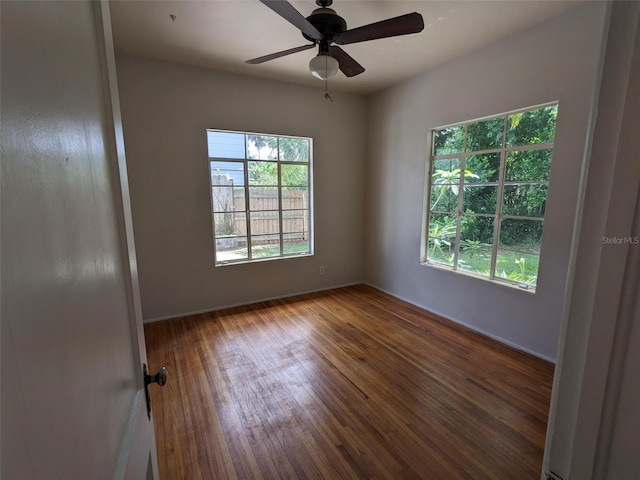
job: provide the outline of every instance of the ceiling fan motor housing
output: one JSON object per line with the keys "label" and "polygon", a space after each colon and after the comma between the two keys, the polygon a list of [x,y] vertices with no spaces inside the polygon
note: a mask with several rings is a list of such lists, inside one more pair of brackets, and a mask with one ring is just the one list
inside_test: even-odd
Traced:
{"label": "ceiling fan motor housing", "polygon": [[323,40],[319,41],[303,33],[302,34],[305,39],[315,43],[322,43],[326,41],[328,46],[333,41],[334,36],[347,30],[347,25],[345,20],[341,17],[331,8],[321,7],[322,8],[315,9],[307,19],[323,36]]}
{"label": "ceiling fan motor housing", "polygon": [[[330,7],[334,0],[315,0],[318,7],[306,18],[286,0],[258,0],[302,32],[303,37],[312,43],[249,60],[245,63],[258,64],[310,49],[318,45],[318,54],[310,63],[310,71],[324,80],[339,70],[346,76],[351,77],[362,73],[366,70],[361,65],[339,46],[333,44],[345,45],[384,38],[417,33],[424,29],[424,22],[422,17],[419,13],[415,12],[364,25],[354,29],[348,30],[346,21]],[[329,74],[328,64],[331,63],[333,73]]]}

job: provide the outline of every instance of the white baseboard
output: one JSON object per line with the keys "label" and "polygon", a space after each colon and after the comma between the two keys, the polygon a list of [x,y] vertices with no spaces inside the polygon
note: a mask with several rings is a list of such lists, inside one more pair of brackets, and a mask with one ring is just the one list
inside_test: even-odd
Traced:
{"label": "white baseboard", "polygon": [[402,297],[370,283],[365,282],[365,284],[403,301],[425,310],[445,319],[453,322],[475,332],[483,335],[503,344],[515,349],[529,354],[553,364],[556,364],[555,360],[539,353],[491,333],[483,330],[475,326],[459,320],[428,307],[417,303],[411,300]]}
{"label": "white baseboard", "polygon": [[243,302],[218,306],[214,306],[204,309],[148,319],[144,319],[144,323],[150,323],[188,316],[201,314],[231,308],[256,304],[273,300],[288,298],[306,294],[320,292],[340,288],[361,284],[364,284],[381,291],[389,295],[455,323],[510,347],[524,352],[554,364],[557,363],[553,359],[515,343],[474,326],[427,307],[367,282],[354,282],[352,283],[330,286],[322,288],[292,293],[284,296],[269,297]]}
{"label": "white baseboard", "polygon": [[319,292],[357,285],[365,283],[360,281],[346,284],[337,285],[293,293],[282,296],[277,296],[264,298],[232,304],[228,304],[220,306],[214,306],[200,310],[181,313],[147,319],[143,319],[143,323],[152,323],[165,320],[200,314],[232,308],[256,304],[273,300],[288,298],[306,294]]}

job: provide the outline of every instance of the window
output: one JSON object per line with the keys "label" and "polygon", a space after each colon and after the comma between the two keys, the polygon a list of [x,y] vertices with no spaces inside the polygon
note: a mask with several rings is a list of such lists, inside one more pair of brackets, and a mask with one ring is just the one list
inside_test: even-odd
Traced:
{"label": "window", "polygon": [[306,138],[212,130],[207,130],[208,151],[210,170],[212,210],[213,214],[215,265],[220,265],[313,254],[311,173],[312,163],[312,139]]}
{"label": "window", "polygon": [[422,263],[483,277],[533,291],[536,286],[549,178],[558,105],[554,103],[490,118],[439,128],[432,131],[431,148],[426,214],[426,226],[423,237]]}

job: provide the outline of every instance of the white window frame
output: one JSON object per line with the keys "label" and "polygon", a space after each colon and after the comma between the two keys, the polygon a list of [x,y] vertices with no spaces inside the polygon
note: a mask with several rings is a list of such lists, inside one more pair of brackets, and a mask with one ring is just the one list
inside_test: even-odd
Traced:
{"label": "white window frame", "polygon": [[[298,136],[215,129],[206,129],[207,133],[214,132],[244,135],[244,158],[208,157],[207,168],[209,179],[211,203],[214,263],[216,267],[231,265],[261,262],[267,261],[310,256],[314,256],[313,159],[313,139],[309,137],[302,137]],[[217,240],[226,236],[216,236],[216,231],[213,192],[214,188],[212,171],[211,167],[214,162],[231,162],[242,165],[244,180],[244,212],[246,216],[246,242],[247,254],[246,258],[220,260],[217,248]],[[262,161],[277,165],[277,190],[278,204],[277,208],[269,211],[277,212],[279,228],[277,233],[272,235],[278,235],[280,251],[278,255],[272,255],[267,257],[253,256],[252,247],[253,237],[251,231],[251,212],[257,212],[250,209],[250,188],[260,185],[250,184],[249,173],[249,162],[264,162]],[[308,203],[307,207],[299,210],[307,210],[308,220],[308,237],[309,247],[307,251],[303,252],[286,253],[284,237],[289,233],[283,232],[283,212],[290,211],[282,208],[282,191],[288,187],[282,185],[282,165],[304,165],[308,167],[307,185],[306,183]],[[278,138],[278,158],[274,160],[265,160],[249,158],[247,138],[252,135]],[[308,162],[283,160],[279,158],[280,152],[279,143],[281,138],[307,140],[309,145],[309,155]],[[237,236],[241,238],[245,236]]]}
{"label": "white window frame", "polygon": [[[434,128],[430,130],[428,145],[428,157],[425,181],[425,190],[423,215],[421,251],[421,265],[442,269],[462,274],[535,293],[536,285],[515,281],[496,274],[496,266],[499,246],[501,224],[503,219],[508,219],[534,221],[540,221],[543,225],[546,214],[541,217],[506,215],[502,213],[504,190],[505,186],[510,186],[530,184],[549,186],[551,165],[549,169],[549,179],[545,181],[523,181],[517,182],[505,181],[506,162],[507,156],[510,152],[514,152],[549,149],[553,155],[554,141],[516,146],[507,146],[506,137],[508,127],[507,117],[511,115],[553,106],[558,106],[559,102],[555,101],[538,105],[480,118]],[[467,270],[458,267],[462,230],[461,221],[463,214],[464,187],[480,185],[497,185],[497,197],[495,214],[471,214],[475,216],[493,218],[493,241],[491,247],[491,257],[490,272],[488,276],[480,273]],[[453,265],[442,263],[429,259],[429,230],[431,210],[431,196],[434,161],[446,159],[460,159],[460,172],[458,186],[456,220],[456,229]],[[501,148],[473,151],[467,151],[468,126],[477,123],[498,118],[505,118],[505,123]],[[468,156],[485,154],[498,153],[500,157],[499,177],[497,182],[479,183],[465,181],[466,160]],[[443,129],[462,126],[465,128],[463,148],[461,152],[443,155],[435,155],[435,136],[436,132]],[[539,261],[542,253],[542,237],[539,257]]]}

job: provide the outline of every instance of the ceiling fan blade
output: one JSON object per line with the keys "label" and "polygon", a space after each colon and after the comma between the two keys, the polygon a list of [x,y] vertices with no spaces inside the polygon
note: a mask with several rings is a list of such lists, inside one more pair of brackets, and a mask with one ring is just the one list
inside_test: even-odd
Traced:
{"label": "ceiling fan blade", "polygon": [[338,34],[334,38],[334,42],[340,45],[350,44],[360,42],[408,34],[417,33],[424,29],[424,22],[422,16],[417,12],[412,13],[396,17],[348,30]]}
{"label": "ceiling fan blade", "polygon": [[352,77],[360,74],[364,72],[365,68],[363,67],[345,51],[339,47],[335,46],[331,46],[329,50],[331,56],[335,58],[338,61],[340,70],[342,71],[344,75],[348,77]]}
{"label": "ceiling fan blade", "polygon": [[320,40],[323,39],[323,35],[299,12],[286,0],[259,0],[264,4],[299,29],[308,36],[316,40]]}
{"label": "ceiling fan blade", "polygon": [[313,43],[308,45],[293,48],[283,51],[259,57],[247,61],[244,63],[251,64],[260,64],[270,60],[276,59],[288,55],[316,47]]}

